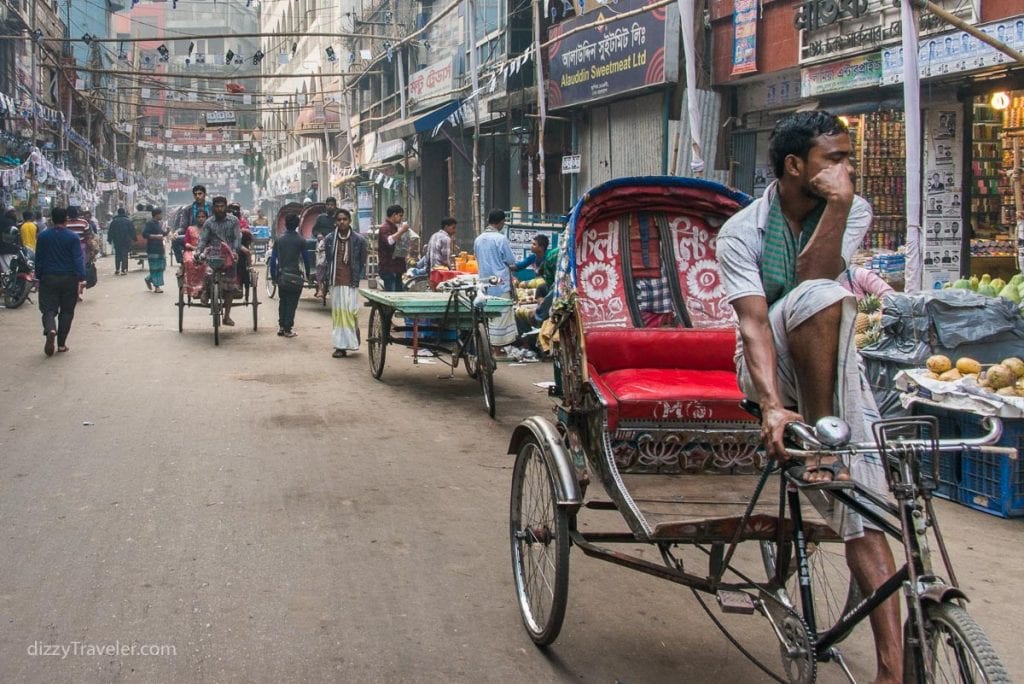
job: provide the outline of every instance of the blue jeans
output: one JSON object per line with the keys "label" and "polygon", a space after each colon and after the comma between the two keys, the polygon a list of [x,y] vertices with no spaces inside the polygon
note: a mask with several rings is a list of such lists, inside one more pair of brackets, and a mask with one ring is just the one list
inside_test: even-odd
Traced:
{"label": "blue jeans", "polygon": [[396,292],[401,292],[405,290],[401,274],[380,273],[380,275],[383,282],[385,291]]}

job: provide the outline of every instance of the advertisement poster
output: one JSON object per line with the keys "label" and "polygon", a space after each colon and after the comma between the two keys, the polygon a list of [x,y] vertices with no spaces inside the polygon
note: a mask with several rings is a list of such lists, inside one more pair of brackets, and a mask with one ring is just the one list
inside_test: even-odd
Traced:
{"label": "advertisement poster", "polygon": [[756,72],[757,17],[758,7],[756,0],[735,0],[734,9],[734,38],[732,75],[736,75]]}
{"label": "advertisement poster", "polygon": [[801,93],[803,97],[812,97],[854,89],[878,86],[882,75],[882,61],[879,53],[871,53],[830,63],[804,68],[801,74]]}
{"label": "advertisement poster", "polygon": [[954,281],[960,276],[960,260],[964,234],[962,185],[963,175],[961,128],[963,113],[961,106],[952,105],[927,110],[924,118],[925,158],[923,166],[924,180],[922,236],[923,289],[941,289],[946,282]]}
{"label": "advertisement poster", "polygon": [[[925,37],[920,40],[918,58],[921,78],[971,71],[1013,62],[1012,58],[1002,52],[962,31]],[[994,22],[980,26],[980,30],[1018,50],[1024,50],[1024,17]],[[882,85],[903,83],[903,48],[897,45],[882,49]]]}
{"label": "advertisement poster", "polygon": [[370,234],[373,229],[373,184],[357,186],[357,230],[363,234]]}
{"label": "advertisement poster", "polygon": [[[613,18],[615,14],[642,8],[649,3],[642,0],[622,0],[614,6],[614,12],[609,8],[564,21],[549,30],[549,38],[555,41],[548,47],[549,72],[548,77],[549,108],[557,109],[619,95],[627,92],[676,81],[678,77],[679,45],[679,28],[678,9],[673,5],[664,6],[619,20],[593,26],[594,22]],[[562,34],[580,27],[584,29],[559,40]]]}

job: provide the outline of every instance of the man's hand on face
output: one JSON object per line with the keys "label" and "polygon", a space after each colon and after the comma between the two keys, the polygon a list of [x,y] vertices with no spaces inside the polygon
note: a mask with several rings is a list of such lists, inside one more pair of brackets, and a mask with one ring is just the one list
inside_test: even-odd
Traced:
{"label": "man's hand on face", "polygon": [[844,203],[848,205],[852,204],[854,193],[853,181],[845,164],[835,164],[827,167],[822,170],[809,181],[813,191],[830,203]]}
{"label": "man's hand on face", "polygon": [[780,461],[788,460],[784,442],[785,430],[786,425],[792,422],[805,422],[800,414],[783,408],[767,409],[762,408],[761,436],[769,456]]}

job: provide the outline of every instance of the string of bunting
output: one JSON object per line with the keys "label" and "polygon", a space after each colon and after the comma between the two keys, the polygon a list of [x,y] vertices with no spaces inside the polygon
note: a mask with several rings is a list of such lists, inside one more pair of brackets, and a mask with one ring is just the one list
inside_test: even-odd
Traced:
{"label": "string of bunting", "polygon": [[497,90],[499,78],[506,87],[508,79],[519,72],[534,56],[536,46],[532,46],[517,56],[508,60],[493,72],[487,84],[481,86],[463,99],[459,107],[452,112],[449,116],[437,124],[431,134],[436,136],[446,123],[457,128],[463,125],[467,117],[467,108],[475,99],[484,93],[491,94]]}

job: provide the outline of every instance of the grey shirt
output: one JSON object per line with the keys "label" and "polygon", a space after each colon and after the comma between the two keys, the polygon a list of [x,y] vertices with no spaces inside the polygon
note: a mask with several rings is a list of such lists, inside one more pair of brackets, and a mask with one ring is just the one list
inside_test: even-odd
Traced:
{"label": "grey shirt", "polygon": [[[738,212],[725,223],[718,235],[716,242],[716,251],[722,283],[729,303],[746,296],[765,296],[760,270],[764,236],[768,213],[777,191],[777,180],[767,187],[763,196]],[[844,261],[848,266],[871,226],[873,214],[870,204],[863,197],[855,196],[849,213],[841,251]],[[837,278],[843,274],[836,273]]]}
{"label": "grey shirt", "polygon": [[201,252],[211,245],[216,243],[223,242],[229,245],[233,251],[237,252],[240,245],[241,230],[238,218],[231,214],[226,214],[223,220],[219,221],[214,217],[208,218],[202,228],[197,250]]}

